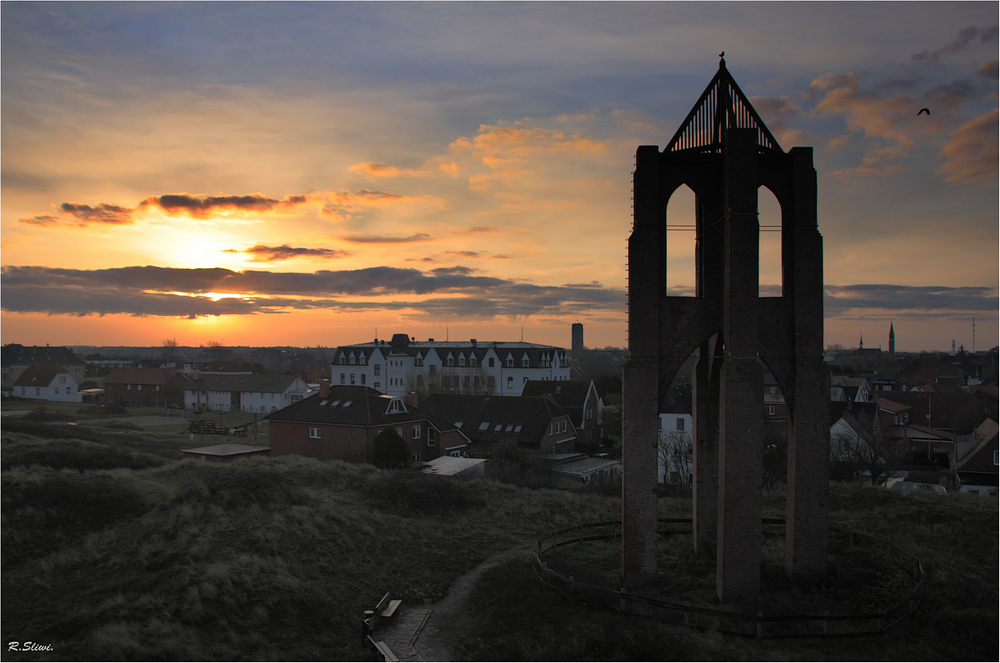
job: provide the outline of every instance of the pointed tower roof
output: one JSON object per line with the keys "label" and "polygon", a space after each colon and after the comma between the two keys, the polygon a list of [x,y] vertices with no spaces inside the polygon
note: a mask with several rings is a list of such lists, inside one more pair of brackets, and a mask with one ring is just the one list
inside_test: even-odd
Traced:
{"label": "pointed tower roof", "polygon": [[664,151],[675,152],[721,152],[724,133],[730,128],[753,129],[757,130],[759,150],[763,152],[784,153],[779,145],[728,71],[726,67],[724,58],[720,58],[719,69]]}

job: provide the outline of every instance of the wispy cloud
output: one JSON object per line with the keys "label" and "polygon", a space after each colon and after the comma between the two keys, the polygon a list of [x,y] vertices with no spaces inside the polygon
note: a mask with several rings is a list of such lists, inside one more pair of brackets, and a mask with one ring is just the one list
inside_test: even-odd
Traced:
{"label": "wispy cloud", "polygon": [[915,311],[957,314],[968,312],[997,311],[997,288],[986,287],[909,286],[886,284],[859,284],[846,286],[825,285],[825,309],[827,317],[836,317],[858,309],[875,309],[897,312]]}
{"label": "wispy cloud", "polygon": [[230,249],[222,251],[226,253],[246,254],[253,255],[253,262],[273,262],[305,257],[312,257],[333,259],[347,257],[353,254],[349,251],[337,249],[291,247],[287,245],[275,246],[269,246],[258,244],[244,250]]}
{"label": "wispy cloud", "polygon": [[20,223],[43,226],[72,225],[82,227],[95,224],[100,225],[126,225],[134,223],[133,209],[116,205],[103,203],[93,206],[79,203],[65,202],[59,206],[60,214],[56,215],[43,215],[19,219]]}
{"label": "wispy cloud", "polygon": [[964,182],[987,186],[996,186],[1000,155],[998,151],[1000,112],[995,108],[988,113],[975,119],[949,134],[947,143],[940,153],[939,157],[941,161],[938,172],[945,175],[947,181]]}
{"label": "wispy cloud", "polygon": [[912,56],[911,60],[917,64],[927,64],[935,62],[946,56],[966,50],[974,41],[987,42],[997,39],[998,26],[994,25],[986,28],[979,28],[972,26],[962,29],[954,39],[944,46],[932,51],[924,50]]}
{"label": "wispy cloud", "polygon": [[391,244],[421,242],[428,241],[433,238],[426,233],[416,233],[408,236],[388,235],[354,235],[342,237],[342,240],[347,242],[367,244]]}

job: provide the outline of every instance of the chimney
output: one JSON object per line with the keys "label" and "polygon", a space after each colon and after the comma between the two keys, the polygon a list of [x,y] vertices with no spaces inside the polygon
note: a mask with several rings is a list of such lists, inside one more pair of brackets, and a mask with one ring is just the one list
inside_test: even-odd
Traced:
{"label": "chimney", "polygon": [[414,408],[418,407],[418,395],[414,392],[408,392],[404,398],[404,402],[408,407],[412,407]]}
{"label": "chimney", "polygon": [[319,384],[320,388],[320,396],[324,397],[328,396],[330,387],[330,380],[326,379],[321,379]]}

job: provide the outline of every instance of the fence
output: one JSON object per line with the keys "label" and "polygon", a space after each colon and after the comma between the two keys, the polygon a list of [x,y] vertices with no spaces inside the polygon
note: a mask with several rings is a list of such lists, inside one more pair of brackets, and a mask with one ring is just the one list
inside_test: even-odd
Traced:
{"label": "fence", "polygon": [[[915,610],[924,597],[926,576],[918,559],[875,537],[861,533],[832,530],[831,534],[850,548],[863,545],[881,546],[893,550],[910,580],[909,592],[889,607],[872,612],[841,614],[768,614],[725,606],[711,606],[630,591],[620,587],[620,579],[577,564],[558,563],[562,572],[543,559],[544,555],[563,546],[620,539],[621,531],[618,521],[584,524],[555,532],[537,542],[533,562],[536,572],[542,580],[572,599],[687,626],[759,638],[786,638],[876,634],[883,632]],[[687,519],[660,519],[658,529],[660,535],[691,534],[691,521]],[[781,536],[784,521],[780,519],[762,519],[765,536]]]}

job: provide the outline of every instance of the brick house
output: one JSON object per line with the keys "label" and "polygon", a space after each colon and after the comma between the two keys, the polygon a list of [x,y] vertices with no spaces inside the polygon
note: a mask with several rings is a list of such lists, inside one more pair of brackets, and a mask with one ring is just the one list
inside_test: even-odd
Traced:
{"label": "brick house", "polygon": [[123,406],[136,407],[167,407],[182,408],[184,403],[184,386],[187,378],[176,368],[148,368],[127,367],[113,369],[104,379],[105,402]]}
{"label": "brick house", "polygon": [[454,425],[396,397],[383,394],[369,387],[332,385],[328,387],[323,382],[320,392],[267,416],[272,455],[297,454],[327,460],[343,460],[355,462],[371,462],[375,437],[386,428],[394,428],[409,446],[414,461],[430,460],[443,455],[463,456],[470,440]]}
{"label": "brick house", "polygon": [[471,442],[470,455],[489,456],[493,443],[511,441],[533,456],[546,456],[554,454],[574,452],[577,433],[570,415],[550,397],[481,396],[458,394],[433,394],[420,403],[421,409],[455,425]]}
{"label": "brick house", "polygon": [[597,445],[603,437],[603,428],[601,416],[603,403],[592,381],[553,381],[529,380],[524,385],[521,396],[537,398],[547,394],[570,416],[577,433],[578,441],[586,442]]}

